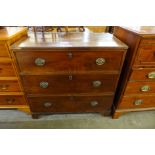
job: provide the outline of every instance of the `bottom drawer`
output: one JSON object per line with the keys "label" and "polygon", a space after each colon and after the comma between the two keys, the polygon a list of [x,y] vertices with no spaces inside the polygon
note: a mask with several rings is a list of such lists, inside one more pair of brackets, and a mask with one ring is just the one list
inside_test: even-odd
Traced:
{"label": "bottom drawer", "polygon": [[1,106],[7,105],[5,106],[10,105],[8,106],[15,105],[25,105],[26,103],[24,96],[18,95],[0,95],[0,106],[3,105]]}
{"label": "bottom drawer", "polygon": [[131,109],[138,108],[146,108],[155,107],[155,94],[151,95],[147,95],[147,96],[142,95],[128,96],[124,96],[121,102],[118,106],[118,109],[126,109],[133,108]]}
{"label": "bottom drawer", "polygon": [[102,112],[112,107],[113,96],[109,95],[104,95],[106,96],[72,96],[46,97],[30,97],[28,98],[31,110],[33,112],[43,113],[48,112],[54,112],[58,113],[65,112]]}

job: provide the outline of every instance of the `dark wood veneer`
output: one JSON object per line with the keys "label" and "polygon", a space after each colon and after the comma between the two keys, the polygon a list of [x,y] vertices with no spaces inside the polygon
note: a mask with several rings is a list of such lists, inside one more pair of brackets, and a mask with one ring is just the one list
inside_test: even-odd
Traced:
{"label": "dark wood veneer", "polygon": [[[129,46],[129,51],[128,49],[127,54],[123,68],[117,91],[115,98],[115,102],[113,118],[118,118],[121,114],[121,113],[133,111],[141,111],[146,110],[155,109],[154,99],[154,95],[153,94],[155,90],[154,88],[155,76],[151,78],[149,76],[150,74],[154,74],[155,72],[155,27],[148,27],[142,26],[140,27],[115,27],[114,31],[114,35]],[[139,100],[145,102],[143,104],[135,105],[133,104],[135,100]],[[150,88],[146,91],[141,91],[141,89],[144,85]]]}
{"label": "dark wood veneer", "polygon": [[[12,48],[17,66],[21,79],[31,110],[33,118],[37,118],[38,114],[60,113],[81,112],[98,112],[105,115],[110,113],[113,100],[118,81],[120,75],[126,52],[127,46],[111,34],[107,33],[102,33],[102,34],[83,32],[85,33],[42,33],[30,34],[28,38],[25,38],[14,44]],[[38,63],[38,57],[39,59],[39,66]]]}
{"label": "dark wood veneer", "polygon": [[[114,92],[115,90],[118,77],[118,75],[116,74],[101,74],[95,73],[97,74],[73,74],[59,75],[55,75],[49,76],[51,75],[46,76],[44,75],[36,76],[34,75],[22,76],[23,84],[26,93],[29,94],[35,94],[39,93],[41,94],[43,93],[48,94],[52,94],[71,93],[98,93],[103,92],[101,93],[108,92]],[[40,85],[41,82],[48,82],[48,87],[46,88],[41,88]],[[101,83],[101,85],[97,87],[95,87],[93,82],[95,82],[96,81],[100,81]],[[72,77],[72,79],[68,79],[70,78],[71,75]]]}

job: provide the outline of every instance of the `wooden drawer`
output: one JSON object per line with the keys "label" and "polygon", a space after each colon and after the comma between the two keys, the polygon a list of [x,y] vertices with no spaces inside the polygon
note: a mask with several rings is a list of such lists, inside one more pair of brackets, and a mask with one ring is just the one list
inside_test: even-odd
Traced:
{"label": "wooden drawer", "polygon": [[141,46],[148,44],[155,44],[155,39],[151,38],[147,38],[149,39],[142,39],[140,45]]}
{"label": "wooden drawer", "polygon": [[45,112],[83,112],[102,112],[106,110],[111,108],[113,99],[113,96],[109,95],[106,95],[102,96],[61,96],[49,97],[45,96],[35,97],[28,97],[29,102],[30,106],[32,112],[44,113]]}
{"label": "wooden drawer", "polygon": [[0,77],[15,76],[15,72],[13,66],[11,62],[11,59],[9,58],[0,58]]}
{"label": "wooden drawer", "polygon": [[7,44],[3,43],[0,43],[0,57],[9,57],[9,51],[7,47]]}
{"label": "wooden drawer", "polygon": [[92,50],[84,51],[85,50],[79,51],[75,51],[70,50],[66,51],[21,51],[15,52],[16,57],[20,68],[20,71],[24,73],[35,74],[45,74],[50,72],[61,71],[71,71],[69,70],[78,71],[99,71],[108,70],[106,71],[113,70],[120,70],[123,54],[124,56],[124,51],[90,51]]}
{"label": "wooden drawer", "polygon": [[11,106],[12,105],[25,105],[26,103],[24,96],[16,95],[4,95],[0,94],[0,106],[3,105],[7,105]]}
{"label": "wooden drawer", "polygon": [[136,61],[135,60],[135,65],[148,66],[155,66],[155,44],[150,44],[145,45],[144,47],[144,45],[140,47],[138,51],[138,55]]}
{"label": "wooden drawer", "polygon": [[124,96],[121,102],[118,106],[119,109],[128,109],[132,108],[130,109],[134,108],[132,109],[137,108],[146,108],[155,107],[155,94],[151,95],[142,95],[128,96]]}
{"label": "wooden drawer", "polygon": [[132,71],[129,81],[155,81],[155,68],[138,68],[140,69],[136,69],[132,70]]}
{"label": "wooden drawer", "polygon": [[145,82],[141,81],[143,82],[128,82],[124,95],[125,93],[125,95],[138,93],[142,94],[146,94],[155,93],[155,82]]}
{"label": "wooden drawer", "polygon": [[23,84],[24,87],[26,92],[29,94],[43,94],[41,93],[50,94],[70,93],[99,93],[110,92],[114,92],[115,90],[117,79],[118,74],[75,74],[71,75],[67,74],[69,75],[53,75],[49,76],[39,75],[41,76],[33,75],[22,76]]}
{"label": "wooden drawer", "polygon": [[17,80],[0,80],[0,92],[16,92],[21,91],[20,88],[19,84]]}

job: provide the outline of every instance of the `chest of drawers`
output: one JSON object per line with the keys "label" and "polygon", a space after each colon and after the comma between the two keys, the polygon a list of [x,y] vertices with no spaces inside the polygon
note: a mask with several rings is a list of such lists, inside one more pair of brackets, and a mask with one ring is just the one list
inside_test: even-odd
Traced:
{"label": "chest of drawers", "polygon": [[119,84],[120,86],[118,89],[118,93],[116,94],[115,105],[115,111],[113,117],[117,118],[123,113],[134,111],[153,110],[155,109],[155,27],[115,27],[114,31],[114,35],[127,44],[129,47],[125,61],[124,66]]}
{"label": "chest of drawers", "polygon": [[98,112],[104,115],[110,113],[116,88],[121,71],[127,48],[127,46],[112,35],[107,33],[98,34],[86,32],[82,33],[67,32],[69,33],[44,33],[30,34],[29,38],[26,39],[14,44],[12,47],[18,70],[31,111],[33,118],[37,118],[39,114],[62,113],[69,113]]}
{"label": "chest of drawers", "polygon": [[28,112],[29,111],[29,107],[26,102],[26,100],[24,96],[24,91],[23,93],[21,82],[20,82],[16,68],[16,66],[12,57],[12,53],[10,49],[10,46],[15,42],[19,40],[19,39],[27,36],[27,28],[21,27],[6,27],[2,29],[0,29],[0,109],[16,109]]}

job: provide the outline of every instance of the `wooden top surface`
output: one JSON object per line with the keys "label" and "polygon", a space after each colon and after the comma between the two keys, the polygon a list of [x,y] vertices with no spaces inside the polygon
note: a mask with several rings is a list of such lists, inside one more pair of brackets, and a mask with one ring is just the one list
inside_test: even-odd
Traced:
{"label": "wooden top surface", "polygon": [[6,27],[2,29],[0,29],[0,41],[5,40],[9,40],[13,38],[14,37],[15,37],[21,33],[28,30],[27,29],[26,27]]}
{"label": "wooden top surface", "polygon": [[155,37],[155,26],[132,26],[128,27],[122,26],[122,28],[126,29],[132,32],[142,36],[145,37],[150,36]]}
{"label": "wooden top surface", "polygon": [[114,48],[118,48],[127,49],[128,47],[122,42],[116,38],[111,34],[107,33],[102,33],[84,32],[47,32],[41,33],[43,32],[34,33],[30,32],[32,33],[29,33],[29,37],[19,41],[12,45],[11,49],[25,49],[44,48],[64,48],[69,47],[67,48],[82,47],[99,47]]}

